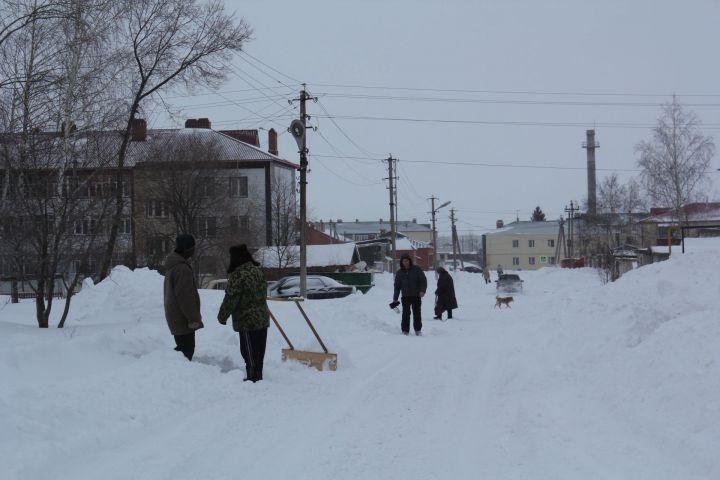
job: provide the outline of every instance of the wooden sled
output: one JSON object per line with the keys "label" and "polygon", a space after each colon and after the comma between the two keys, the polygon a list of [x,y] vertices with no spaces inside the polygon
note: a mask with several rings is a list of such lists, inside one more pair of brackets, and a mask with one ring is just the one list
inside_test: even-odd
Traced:
{"label": "wooden sled", "polygon": [[268,298],[268,300],[275,301],[291,301],[295,303],[313,333],[321,346],[324,352],[319,352],[296,350],[292,344],[273,313],[269,310],[270,315],[273,321],[287,343],[289,347],[282,349],[282,360],[287,361],[288,359],[295,360],[308,366],[311,366],[320,371],[327,370],[335,371],[337,367],[337,354],[329,352],[307,315],[299,303],[304,300],[302,297],[291,297],[289,298]]}

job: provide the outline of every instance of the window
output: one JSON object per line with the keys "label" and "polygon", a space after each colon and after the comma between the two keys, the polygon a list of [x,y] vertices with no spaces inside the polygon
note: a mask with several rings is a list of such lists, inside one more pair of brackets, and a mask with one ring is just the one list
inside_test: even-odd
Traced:
{"label": "window", "polygon": [[235,234],[242,234],[249,233],[250,228],[249,225],[249,216],[230,216],[230,233]]}
{"label": "window", "polygon": [[74,235],[90,235],[97,232],[97,220],[94,218],[86,218],[79,220],[75,221],[74,226]]}
{"label": "window", "polygon": [[198,195],[202,197],[213,197],[215,194],[215,177],[201,177],[195,179],[195,190]]}
{"label": "window", "polygon": [[132,219],[130,218],[122,218],[121,217],[119,226],[118,231],[119,234],[131,234],[132,232]]}
{"label": "window", "polygon": [[149,238],[147,244],[147,252],[149,256],[162,256],[170,252],[172,247],[169,239],[165,237],[158,236]]}
{"label": "window", "polygon": [[535,257],[529,257],[529,264],[531,265],[535,265],[536,261]]}
{"label": "window", "polygon": [[528,240],[528,247],[533,248],[535,247],[535,240]]}
{"label": "window", "polygon": [[216,235],[216,217],[200,217],[195,220],[195,224],[193,230],[196,235],[202,238],[213,237]]}
{"label": "window", "polygon": [[548,257],[548,263],[551,265],[555,265],[556,261],[554,256],[550,256],[552,257]]}
{"label": "window", "polygon": [[164,201],[160,200],[149,200],[146,204],[146,216],[150,218],[167,218],[169,215],[169,202]]}
{"label": "window", "polygon": [[519,248],[519,240],[512,240],[512,247],[515,248]]}
{"label": "window", "polygon": [[554,247],[555,245],[555,240],[553,239],[548,239],[547,242],[547,246],[550,247]]}
{"label": "window", "polygon": [[229,177],[229,197],[248,197],[248,177],[239,176],[241,177]]}
{"label": "window", "polygon": [[513,257],[512,262],[513,265],[515,266],[519,265],[520,261],[519,263],[519,257]]}

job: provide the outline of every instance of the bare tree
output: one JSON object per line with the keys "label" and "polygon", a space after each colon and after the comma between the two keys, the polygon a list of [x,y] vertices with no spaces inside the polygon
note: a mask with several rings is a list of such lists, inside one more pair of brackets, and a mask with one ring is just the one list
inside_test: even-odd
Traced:
{"label": "bare tree", "polygon": [[54,296],[64,286],[66,293],[65,308],[59,326],[64,326],[73,293],[81,278],[89,273],[90,258],[99,243],[103,217],[108,210],[109,188],[104,190],[108,195],[99,195],[101,159],[106,158],[102,137],[91,133],[110,125],[113,109],[107,109],[108,85],[112,78],[111,55],[106,48],[106,28],[113,23],[108,16],[107,1],[69,0],[54,4],[53,16],[32,15],[24,28],[16,30],[0,46],[3,86],[0,90],[0,124],[4,133],[0,157],[3,179],[0,200],[0,213],[12,223],[4,226],[5,256],[12,258],[14,276],[25,282],[34,291],[38,326],[48,327]]}
{"label": "bare tree", "polygon": [[193,134],[177,134],[169,133],[157,136],[148,147],[147,160],[138,165],[135,176],[137,213],[136,228],[137,237],[142,245],[141,264],[162,270],[165,257],[172,249],[175,236],[180,233],[192,233],[196,238],[196,246],[193,261],[198,279],[203,275],[216,275],[222,271],[220,259],[225,258],[228,247],[236,243],[254,244],[263,224],[257,216],[261,210],[256,192],[249,191],[235,197],[231,196],[231,170],[223,163],[221,148],[216,142],[204,138],[200,131]]}
{"label": "bare tree", "polygon": [[[242,20],[237,21],[232,14],[226,14],[222,2],[214,0],[202,4],[195,0],[129,0],[118,5],[120,30],[118,36],[118,43],[126,42],[126,54],[128,68],[121,80],[124,90],[128,92],[125,128],[117,155],[117,182],[121,181],[133,122],[142,105],[160,93],[181,85],[188,87],[204,85],[217,86],[225,77],[226,65],[232,54],[239,51],[251,35],[251,28]],[[101,270],[102,277],[107,275],[111,267],[117,233],[124,208],[122,195],[117,195],[114,218]]]}
{"label": "bare tree", "polygon": [[293,177],[285,178],[275,175],[271,182],[271,244],[268,249],[271,251],[269,260],[275,268],[283,269],[299,261],[299,250],[296,246],[299,240],[300,233],[299,228],[297,197],[295,193],[295,186]]}
{"label": "bare tree", "polygon": [[673,103],[665,104],[662,108],[662,114],[653,132],[653,139],[649,141],[642,141],[635,147],[639,156],[638,164],[642,170],[641,179],[651,201],[657,204],[672,208],[674,214],[679,221],[687,221],[683,212],[683,206],[697,199],[703,192],[703,188],[707,185],[710,163],[715,151],[715,146],[712,138],[701,134],[699,120],[694,113],[685,111],[673,98]]}

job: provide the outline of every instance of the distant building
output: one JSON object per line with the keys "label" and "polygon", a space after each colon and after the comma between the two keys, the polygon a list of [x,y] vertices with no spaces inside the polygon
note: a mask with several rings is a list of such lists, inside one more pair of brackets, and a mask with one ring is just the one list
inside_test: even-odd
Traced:
{"label": "distant building", "polygon": [[558,221],[544,221],[540,222],[518,221],[506,225],[494,231],[484,234],[482,238],[483,248],[483,267],[494,269],[499,265],[505,270],[532,270],[557,263],[556,252],[556,244],[560,227]]}
{"label": "distant building", "polygon": [[[351,222],[345,222],[339,218],[338,220],[325,222],[321,221],[314,224],[315,228],[326,233],[336,239],[342,239],[346,241],[356,241],[371,240],[382,236],[391,232],[391,227],[390,222],[382,219],[378,221],[361,221],[357,219]],[[432,227],[428,224],[419,224],[416,219],[409,221],[396,221],[396,228],[397,232],[411,239],[424,242],[432,242]]]}

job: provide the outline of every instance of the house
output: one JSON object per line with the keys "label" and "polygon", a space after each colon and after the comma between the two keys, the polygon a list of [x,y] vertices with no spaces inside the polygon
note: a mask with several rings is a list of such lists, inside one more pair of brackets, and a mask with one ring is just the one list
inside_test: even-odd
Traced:
{"label": "house", "polygon": [[[318,273],[329,272],[349,272],[361,260],[355,243],[340,243],[342,244],[306,245],[306,265],[308,272]],[[263,268],[267,280],[276,280],[284,276],[296,273],[300,271],[300,247],[296,245],[290,246],[269,246],[258,249],[254,255],[255,260],[260,263]]]}
{"label": "house", "polygon": [[682,222],[678,222],[678,216],[669,208],[652,208],[649,216],[639,221],[645,240],[644,246],[668,245],[668,237],[671,244],[679,245],[682,237],[697,237],[720,236],[720,202],[708,202],[706,203],[693,203],[686,205],[681,213]]}
{"label": "house", "polygon": [[[228,246],[242,242],[255,247],[273,244],[274,206],[276,192],[286,193],[294,206],[296,164],[278,157],[276,132],[271,129],[268,135],[268,152],[260,150],[257,130],[213,130],[209,119],[187,119],[185,128],[163,129],[148,129],[144,119],[134,119],[120,185],[116,180],[117,167],[115,162],[122,138],[116,131],[75,132],[71,140],[76,156],[71,165],[61,157],[38,166],[20,166],[13,158],[12,148],[4,148],[1,154],[9,156],[8,162],[2,161],[0,165],[12,165],[10,172],[0,171],[0,178],[22,188],[0,190],[14,192],[24,198],[40,195],[47,197],[45,204],[53,205],[53,197],[64,197],[72,192],[73,199],[89,206],[77,209],[85,212],[83,218],[74,219],[68,234],[78,240],[92,236],[98,245],[105,245],[109,230],[108,217],[99,216],[97,204],[109,205],[119,188],[125,201],[116,246],[114,264],[160,268],[166,255],[172,251],[176,234],[180,231],[194,234],[198,244],[194,260],[197,273],[210,276],[224,273]],[[7,256],[32,257],[33,252],[0,251],[0,277],[32,276],[32,269],[18,273],[17,262],[8,261]],[[88,261],[88,274],[97,273],[99,254]],[[57,133],[43,133],[49,146],[61,136]],[[63,267],[66,274],[78,268],[77,261]],[[12,135],[1,138],[5,146],[13,145]],[[22,215],[37,217],[36,212],[27,209]],[[56,177],[62,178],[62,184],[52,183]]]}
{"label": "house", "polygon": [[[336,221],[320,222],[315,223],[315,228],[328,234],[334,238],[349,241],[353,241],[372,240],[392,231],[392,229],[389,221],[384,221],[382,218],[377,221],[361,221],[357,219],[352,222],[344,222],[341,218]],[[411,221],[396,221],[396,232],[414,240],[425,242],[432,242],[432,227],[428,224],[418,224],[416,218]]]}
{"label": "house", "polygon": [[557,263],[556,252],[560,223],[556,221],[541,221],[537,222],[523,221],[516,221],[482,235],[483,265],[494,269],[499,265],[505,270],[532,270]]}

